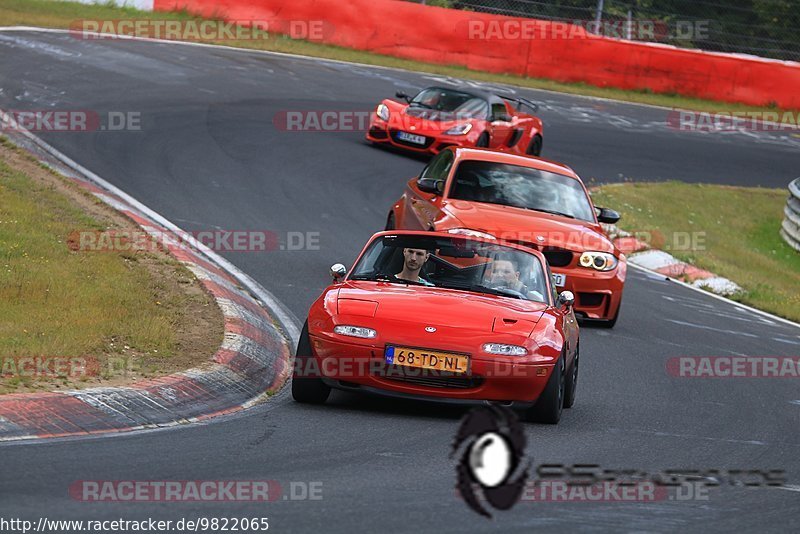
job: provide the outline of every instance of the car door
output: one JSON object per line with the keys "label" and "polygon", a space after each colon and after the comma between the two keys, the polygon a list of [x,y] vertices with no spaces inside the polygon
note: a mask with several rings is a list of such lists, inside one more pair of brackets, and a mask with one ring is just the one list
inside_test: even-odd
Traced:
{"label": "car door", "polygon": [[554,278],[548,262],[547,267],[547,273],[550,284],[554,305],[563,315],[563,325],[566,348],[565,354],[567,359],[566,363],[568,369],[572,364],[577,347],[579,333],[578,326],[574,310],[574,306],[564,309],[558,303],[558,291],[556,287]]}
{"label": "car door", "polygon": [[406,201],[405,212],[407,216],[403,222],[403,229],[426,230],[433,230],[434,222],[440,212],[441,194],[423,191],[419,188],[419,182],[424,180],[427,185],[441,183],[442,191],[454,160],[454,153],[450,150],[444,150],[434,157],[425,168],[418,179],[411,180],[408,185],[408,191],[406,195]]}
{"label": "car door", "polygon": [[505,102],[499,99],[491,101],[490,132],[489,148],[498,149],[503,149],[508,147],[508,142],[513,132],[513,128],[512,117]]}

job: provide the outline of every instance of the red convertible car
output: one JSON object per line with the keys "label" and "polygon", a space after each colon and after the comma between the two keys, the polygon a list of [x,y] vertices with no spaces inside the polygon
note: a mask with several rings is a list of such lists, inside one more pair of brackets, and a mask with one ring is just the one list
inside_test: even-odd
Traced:
{"label": "red convertible car", "polygon": [[405,191],[388,214],[386,229],[398,229],[444,231],[489,239],[500,239],[523,244],[542,251],[554,273],[556,286],[576,294],[575,313],[606,327],[613,327],[618,318],[627,269],[625,256],[607,237],[599,223],[615,223],[620,215],[610,209],[594,207],[586,189],[578,175],[565,165],[540,159],[471,148],[450,149],[443,151],[431,160],[419,177],[409,181]]}
{"label": "red convertible car", "polygon": [[525,99],[498,95],[477,90],[431,87],[421,91],[413,98],[401,92],[396,95],[403,102],[386,99],[379,104],[372,116],[366,139],[374,144],[388,145],[420,153],[436,154],[448,146],[485,147],[517,154],[540,155],[543,141],[543,125],[539,118],[531,114],[537,112],[537,105]]}
{"label": "red convertible car", "polygon": [[334,281],[313,304],[299,340],[292,383],[292,395],[297,402],[324,403],[332,388],[411,398],[462,402],[493,401],[523,409],[528,419],[557,424],[563,409],[574,404],[579,362],[579,330],[572,307],[573,297],[569,292],[556,293],[543,254],[523,246],[444,233],[398,231],[376,233],[363,250],[349,274],[341,263],[330,268]]}

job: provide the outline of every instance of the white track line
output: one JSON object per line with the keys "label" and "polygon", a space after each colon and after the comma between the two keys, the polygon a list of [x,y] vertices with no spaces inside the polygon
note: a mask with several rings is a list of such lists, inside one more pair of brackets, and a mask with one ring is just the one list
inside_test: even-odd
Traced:
{"label": "white track line", "polygon": [[[152,220],[172,231],[184,236],[191,245],[196,248],[215,264],[232,275],[270,310],[274,314],[286,331],[291,340],[296,343],[299,338],[300,332],[298,319],[288,308],[266,289],[244,272],[170,221],[123,191],[73,160],[24,128],[19,127],[16,130],[40,148],[99,187],[121,198]],[[13,119],[0,109],[0,114],[5,122],[10,124]]]}
{"label": "white track line", "polygon": [[[301,58],[318,62],[329,62],[352,65],[363,67],[403,72],[417,75],[431,73],[414,71],[395,67],[390,67],[280,52],[239,48],[223,45],[126,36],[120,36],[116,38],[189,46],[195,46],[258,53],[293,58]],[[689,289],[728,303],[748,311],[800,329],[800,324],[791,321],[711,293],[662,274],[633,264],[628,264],[632,267],[651,274],[668,279]],[[177,226],[138,202],[134,199],[71,160],[33,135],[26,132],[34,139],[42,143],[52,151],[57,154],[81,168],[90,176],[94,176],[117,194],[142,207],[157,217],[160,222],[172,230],[180,230]],[[276,314],[285,307],[274,296],[223,258],[208,250],[208,252],[229,266],[260,290],[256,291],[248,283],[247,285],[256,295],[263,294],[263,301],[275,307]],[[586,99],[605,101],[666,110],[674,109],[669,107],[631,102],[600,97],[588,96],[520,86],[508,83],[513,86],[536,91],[541,91],[559,95],[573,96]],[[0,27],[0,31],[36,31],[50,33],[69,33],[71,30],[22,26]],[[298,320],[288,309],[280,314],[285,315],[293,320],[291,336],[296,341],[299,337]],[[83,33],[97,36],[102,35],[92,32]],[[208,249],[203,244],[198,246]],[[287,331],[290,326],[286,323]]]}
{"label": "white track line", "polygon": [[[215,44],[118,35],[114,35],[113,39],[123,39],[190,46],[195,46],[256,53],[292,58],[297,58],[319,62],[326,62],[349,65],[367,68],[400,72],[417,75],[435,75],[453,77],[426,71],[417,71],[398,67],[394,67],[297,54],[273,51],[244,48]],[[510,81],[490,82],[469,78],[468,73],[460,78],[478,83],[494,83],[531,91],[537,91],[560,96],[574,97],[592,101],[615,103],[654,109],[671,111],[680,108],[634,102],[604,97],[585,95],[519,85]],[[52,33],[70,33],[72,30],[56,28],[43,28],[31,26],[9,26],[0,28],[0,32],[12,31],[34,31]],[[102,33],[81,31],[82,34],[102,37]],[[770,121],[761,121],[766,125],[778,127],[783,125]],[[393,59],[416,61],[410,59],[387,56]],[[725,106],[726,102],[720,102],[720,106]],[[381,54],[368,51],[361,51],[367,53]]]}
{"label": "white track line", "polygon": [[792,321],[749,306],[693,286],[682,281],[665,275],[660,273],[632,263],[628,263],[628,266],[633,268],[660,278],[667,279],[686,288],[712,298],[722,301],[749,312],[793,327],[800,328],[800,324],[796,323]]}

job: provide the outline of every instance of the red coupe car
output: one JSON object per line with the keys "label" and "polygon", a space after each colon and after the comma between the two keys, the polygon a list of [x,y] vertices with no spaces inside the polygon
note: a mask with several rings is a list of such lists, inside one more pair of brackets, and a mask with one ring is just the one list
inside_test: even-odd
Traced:
{"label": "red coupe car", "polygon": [[386,229],[400,229],[442,231],[490,239],[501,239],[522,244],[542,251],[553,271],[557,287],[571,291],[576,295],[575,312],[606,327],[613,327],[618,318],[627,269],[625,256],[607,237],[599,223],[615,223],[620,215],[607,208],[595,208],[585,187],[578,175],[566,165],[535,158],[505,154],[489,150],[461,148],[443,150],[431,160],[419,177],[409,181],[405,191],[388,214]]}
{"label": "red coupe car", "polygon": [[557,424],[563,407],[571,407],[575,400],[579,361],[579,330],[572,307],[573,297],[569,292],[556,293],[543,254],[523,246],[445,233],[399,231],[376,233],[363,250],[349,275],[340,263],[330,268],[334,281],[312,305],[298,345],[291,391],[296,402],[323,403],[333,388],[411,398],[470,402],[493,401],[525,410],[526,418]]}
{"label": "red coupe car", "polygon": [[372,116],[366,139],[374,144],[383,144],[421,153],[437,154],[446,147],[485,147],[517,154],[540,155],[543,142],[543,122],[533,114],[538,109],[537,105],[525,99],[499,95],[470,89],[458,89],[438,87],[431,87],[421,91],[413,98],[401,92],[396,95],[403,102],[387,99],[380,103]]}

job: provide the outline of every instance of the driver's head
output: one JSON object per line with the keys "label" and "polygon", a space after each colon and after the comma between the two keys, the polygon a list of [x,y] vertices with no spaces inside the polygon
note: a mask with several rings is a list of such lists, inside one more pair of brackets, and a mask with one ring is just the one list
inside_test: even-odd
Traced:
{"label": "driver's head", "polygon": [[405,268],[411,271],[419,271],[428,259],[430,254],[427,250],[415,248],[404,248],[403,251]]}
{"label": "driver's head", "polygon": [[520,274],[514,262],[508,259],[498,259],[493,262],[490,281],[494,284],[502,284],[507,285],[516,284],[519,280]]}

